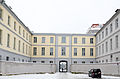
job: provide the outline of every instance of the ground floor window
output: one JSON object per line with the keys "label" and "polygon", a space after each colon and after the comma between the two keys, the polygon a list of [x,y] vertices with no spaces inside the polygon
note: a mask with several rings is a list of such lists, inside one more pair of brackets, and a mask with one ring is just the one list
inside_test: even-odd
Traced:
{"label": "ground floor window", "polygon": [[74,64],[77,64],[77,61],[74,61]]}
{"label": "ground floor window", "polygon": [[90,63],[93,63],[93,61],[90,61]]}
{"label": "ground floor window", "polygon": [[6,60],[7,61],[9,61],[9,57],[7,55]]}
{"label": "ground floor window", "polygon": [[45,63],[45,61],[41,61],[41,63]]}
{"label": "ground floor window", "polygon": [[82,63],[85,63],[85,61],[82,61]]}
{"label": "ground floor window", "polygon": [[50,63],[53,63],[53,61],[50,61]]}

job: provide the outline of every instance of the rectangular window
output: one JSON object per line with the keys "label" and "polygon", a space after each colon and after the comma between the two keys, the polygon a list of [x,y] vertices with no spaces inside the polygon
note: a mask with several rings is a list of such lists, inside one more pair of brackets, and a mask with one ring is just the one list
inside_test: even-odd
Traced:
{"label": "rectangular window", "polygon": [[102,52],[104,55],[104,44],[102,44]]}
{"label": "rectangular window", "polygon": [[82,44],[85,44],[85,38],[82,38]]}
{"label": "rectangular window", "polygon": [[98,36],[96,36],[96,43],[98,43]]}
{"label": "rectangular window", "polygon": [[19,39],[18,50],[20,53],[20,49],[21,43]]}
{"label": "rectangular window", "polygon": [[104,37],[104,30],[102,33],[102,40]]}
{"label": "rectangular window", "polygon": [[93,48],[90,48],[90,56],[93,56]]}
{"label": "rectangular window", "polygon": [[16,38],[14,36],[14,40],[13,49],[16,49]]}
{"label": "rectangular window", "polygon": [[108,28],[106,28],[106,37],[108,34]]}
{"label": "rectangular window", "polygon": [[42,54],[44,57],[45,53],[45,47],[42,47]]}
{"label": "rectangular window", "polygon": [[2,19],[2,13],[3,11],[0,7],[0,19]]}
{"label": "rectangular window", "polygon": [[99,46],[99,55],[101,55],[101,46]]}
{"label": "rectangular window", "polygon": [[112,39],[110,39],[110,48],[112,51]]}
{"label": "rectangular window", "polygon": [[34,43],[37,43],[37,37],[34,37]]}
{"label": "rectangular window", "polygon": [[10,16],[8,16],[8,24],[10,27]]}
{"label": "rectangular window", "polygon": [[113,31],[112,24],[111,22],[110,27],[110,33]]}
{"label": "rectangular window", "polygon": [[98,47],[96,47],[96,56],[98,56]]}
{"label": "rectangular window", "polygon": [[62,47],[61,52],[61,56],[65,56],[66,54],[66,48],[64,47]]}
{"label": "rectangular window", "polygon": [[23,44],[23,54],[24,52],[24,42]]}
{"label": "rectangular window", "polygon": [[90,38],[90,44],[93,44],[93,38]]}
{"label": "rectangular window", "polygon": [[16,32],[16,22],[14,22],[14,29]]}
{"label": "rectangular window", "polygon": [[28,33],[26,33],[26,40],[28,40]]}
{"label": "rectangular window", "polygon": [[2,30],[0,30],[0,44],[2,44]]}
{"label": "rectangular window", "polygon": [[85,56],[85,48],[82,48],[82,56]]}
{"label": "rectangular window", "polygon": [[23,29],[23,37],[25,37],[25,31]]}
{"label": "rectangular window", "polygon": [[31,42],[31,36],[29,34],[29,42]]}
{"label": "rectangular window", "polygon": [[53,43],[54,42],[54,38],[52,37],[50,37],[50,43]]}
{"label": "rectangular window", "polygon": [[26,55],[27,53],[28,46],[26,44]]}
{"label": "rectangular window", "polygon": [[74,38],[74,44],[77,44],[77,38]]}
{"label": "rectangular window", "polygon": [[99,41],[101,41],[101,34],[99,34]]}
{"label": "rectangular window", "polygon": [[50,48],[50,56],[53,56],[53,48]]}
{"label": "rectangular window", "polygon": [[108,52],[108,42],[106,42],[106,52]]}
{"label": "rectangular window", "polygon": [[37,47],[33,47],[33,54],[34,56],[37,55]]}
{"label": "rectangular window", "polygon": [[119,43],[118,35],[117,34],[115,38],[116,42],[116,48],[120,47],[119,46],[118,47]]}
{"label": "rectangular window", "polygon": [[19,34],[21,34],[21,26],[19,26]]}
{"label": "rectangular window", "polygon": [[77,56],[77,48],[74,48],[74,56]]}
{"label": "rectangular window", "polygon": [[10,47],[10,34],[8,34],[7,39],[7,47]]}
{"label": "rectangular window", "polygon": [[66,43],[66,37],[62,37],[62,43]]}
{"label": "rectangular window", "polygon": [[42,37],[42,43],[45,43],[45,37]]}
{"label": "rectangular window", "polygon": [[118,17],[115,21],[115,27],[117,30],[118,26]]}

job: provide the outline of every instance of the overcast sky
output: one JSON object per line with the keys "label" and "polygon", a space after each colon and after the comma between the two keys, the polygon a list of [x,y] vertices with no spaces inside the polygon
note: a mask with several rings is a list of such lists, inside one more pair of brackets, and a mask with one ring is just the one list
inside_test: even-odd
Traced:
{"label": "overcast sky", "polygon": [[22,21],[26,26],[30,28],[30,30],[35,32],[38,33],[86,33],[87,29],[93,24],[100,23],[98,24],[102,24],[104,23],[114,14],[116,9],[120,8],[120,0],[5,0],[8,5],[12,7],[12,9],[15,13]]}

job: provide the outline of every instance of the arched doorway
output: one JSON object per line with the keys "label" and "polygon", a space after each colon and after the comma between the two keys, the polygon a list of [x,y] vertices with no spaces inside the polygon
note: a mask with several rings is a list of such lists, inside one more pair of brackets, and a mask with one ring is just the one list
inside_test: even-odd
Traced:
{"label": "arched doorway", "polygon": [[59,61],[59,72],[67,72],[68,70],[68,62],[63,60],[61,61]]}

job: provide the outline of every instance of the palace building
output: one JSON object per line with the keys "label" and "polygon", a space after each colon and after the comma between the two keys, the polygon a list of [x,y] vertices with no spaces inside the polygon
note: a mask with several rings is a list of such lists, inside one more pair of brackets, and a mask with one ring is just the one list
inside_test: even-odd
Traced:
{"label": "palace building", "polygon": [[58,72],[59,71],[66,71],[64,72],[70,71],[70,65],[72,64],[76,64],[95,63],[101,63],[116,62],[120,60],[120,41],[119,43],[120,37],[120,9],[117,9],[115,14],[111,17],[109,21],[108,21],[103,25],[99,27],[99,29],[95,30],[91,27],[87,34],[72,34],[52,33],[32,33],[29,29],[29,28],[25,26],[25,25],[7,5],[4,1],[5,0],[0,0],[0,60],[5,61],[25,62],[30,62],[44,64],[56,64]]}

